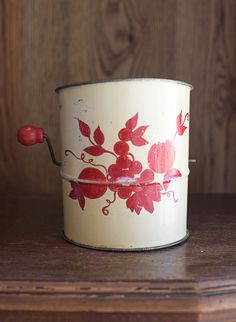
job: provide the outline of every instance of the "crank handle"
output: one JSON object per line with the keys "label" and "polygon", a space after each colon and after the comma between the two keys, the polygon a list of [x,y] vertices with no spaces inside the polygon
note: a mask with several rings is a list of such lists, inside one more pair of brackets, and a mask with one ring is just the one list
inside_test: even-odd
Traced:
{"label": "crank handle", "polygon": [[26,125],[18,129],[17,134],[17,138],[19,143],[26,146],[34,145],[39,143],[43,143],[45,139],[47,144],[50,155],[53,163],[58,166],[61,166],[61,161],[57,161],[55,157],[54,151],[52,146],[50,138],[43,128],[39,128],[31,125]]}

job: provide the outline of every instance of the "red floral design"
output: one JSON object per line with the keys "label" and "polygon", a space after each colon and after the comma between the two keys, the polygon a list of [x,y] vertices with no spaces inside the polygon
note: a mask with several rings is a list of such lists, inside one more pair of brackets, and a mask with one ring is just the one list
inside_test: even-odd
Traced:
{"label": "red floral design", "polygon": [[[105,137],[99,126],[95,129],[91,139],[91,130],[88,124],[77,118],[81,134],[89,140],[90,144],[83,151],[92,156],[99,156],[105,153],[111,154],[115,158],[114,163],[107,168],[102,164],[96,164],[93,159],[86,160],[84,152],[78,157],[74,152],[70,150],[65,151],[66,156],[71,155],[77,159],[92,166],[82,170],[78,177],[78,182],[71,182],[71,190],[69,197],[78,201],[82,211],[85,206],[86,198],[91,199],[96,199],[102,197],[106,192],[108,187],[113,193],[113,200],[106,199],[107,204],[102,209],[103,215],[109,215],[109,206],[115,202],[117,196],[121,199],[126,200],[126,205],[131,211],[139,215],[142,209],[152,214],[154,210],[154,202],[160,202],[162,196],[166,195],[168,197],[173,196],[173,200],[177,202],[174,191],[168,190],[169,185],[174,178],[182,177],[180,171],[173,167],[175,161],[176,153],[173,143],[174,139],[178,135],[182,136],[187,128],[184,124],[189,118],[188,112],[182,121],[182,110],[176,120],[176,131],[173,139],[153,144],[149,150],[147,158],[149,169],[143,169],[143,165],[140,161],[136,160],[134,155],[130,151],[130,147],[129,142],[135,146],[142,146],[149,143],[143,136],[149,125],[144,125],[137,127],[138,121],[138,112],[126,122],[124,127],[118,132],[118,136],[119,140],[113,145],[113,151],[108,150],[104,147]],[[163,184],[154,182],[154,172],[163,175]],[[93,167],[101,167],[103,172],[95,168]]]}

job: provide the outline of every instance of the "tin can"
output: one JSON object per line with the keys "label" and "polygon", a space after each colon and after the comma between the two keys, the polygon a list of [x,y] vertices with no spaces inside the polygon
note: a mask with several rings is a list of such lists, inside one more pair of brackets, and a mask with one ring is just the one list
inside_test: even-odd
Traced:
{"label": "tin can", "polygon": [[[187,224],[187,198],[189,169],[188,165],[189,155],[189,106],[191,85],[183,82],[163,79],[124,79],[107,81],[66,85],[56,89],[59,95],[61,142],[61,172],[63,191],[64,223],[64,237],[69,241],[78,245],[99,249],[121,250],[125,251],[157,249],[180,243],[188,237]],[[38,142],[43,142],[45,135],[44,129],[37,129]],[[18,140],[25,145],[25,130],[19,129]]]}

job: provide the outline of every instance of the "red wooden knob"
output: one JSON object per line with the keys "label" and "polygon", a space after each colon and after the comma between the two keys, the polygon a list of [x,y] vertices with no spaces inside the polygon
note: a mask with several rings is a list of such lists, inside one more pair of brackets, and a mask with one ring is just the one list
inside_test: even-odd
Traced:
{"label": "red wooden knob", "polygon": [[19,142],[20,143],[27,146],[32,145],[39,143],[43,143],[44,141],[44,129],[42,128],[38,128],[31,125],[26,125],[17,130],[17,138]]}

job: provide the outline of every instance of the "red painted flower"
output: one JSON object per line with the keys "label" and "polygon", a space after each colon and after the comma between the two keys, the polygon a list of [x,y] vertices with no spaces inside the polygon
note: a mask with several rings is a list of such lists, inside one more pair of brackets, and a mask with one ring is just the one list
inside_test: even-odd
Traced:
{"label": "red painted flower", "polygon": [[153,144],[149,151],[148,156],[148,160],[149,166],[154,172],[159,173],[166,173],[172,166],[174,162],[175,158],[175,148],[172,142],[168,140],[167,141],[163,143]]}

